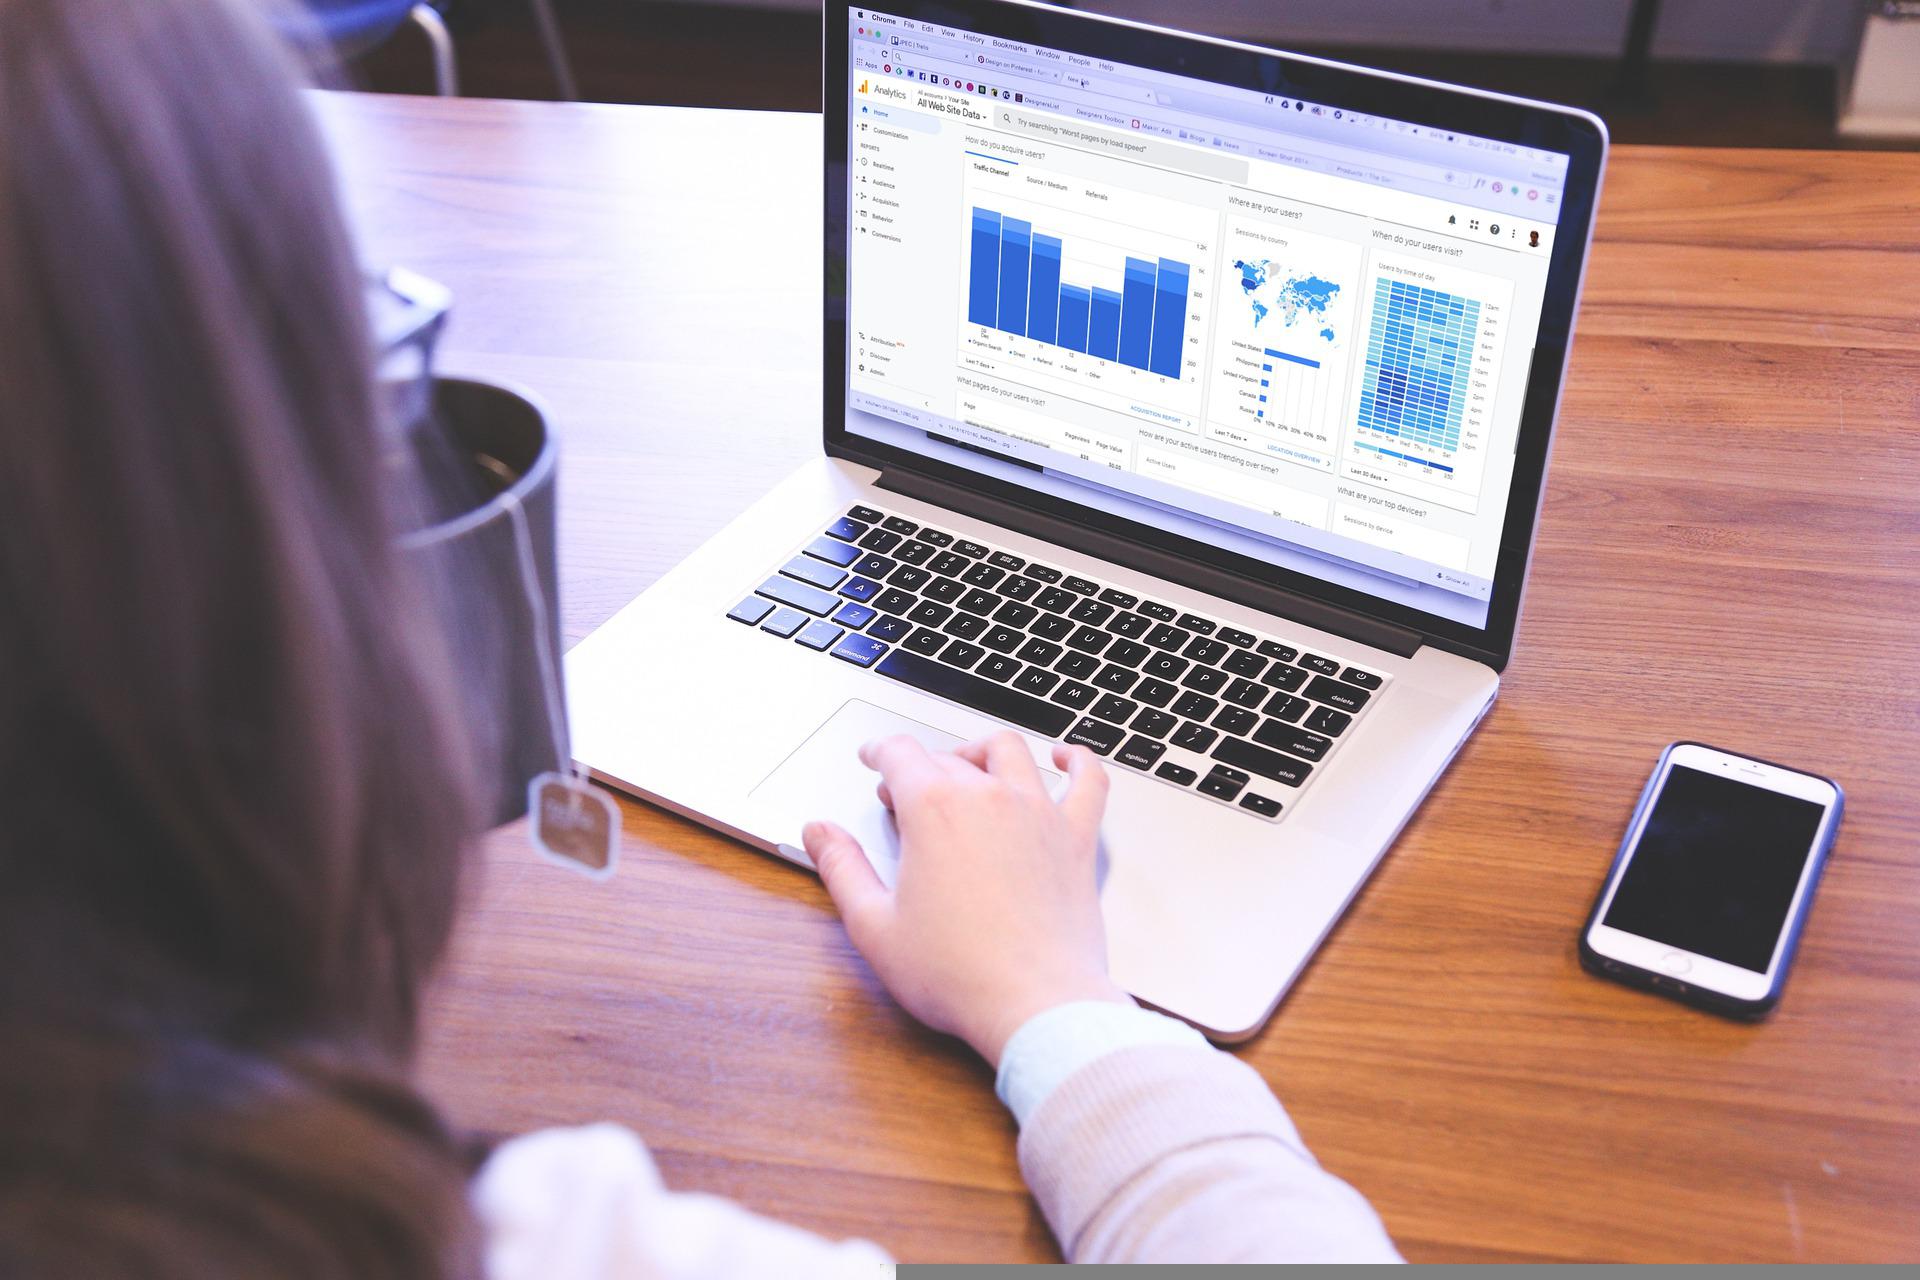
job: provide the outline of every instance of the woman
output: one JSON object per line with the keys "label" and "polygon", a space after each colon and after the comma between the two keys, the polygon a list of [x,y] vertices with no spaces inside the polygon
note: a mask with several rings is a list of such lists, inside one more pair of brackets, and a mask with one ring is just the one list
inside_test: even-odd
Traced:
{"label": "woman", "polygon": [[[471,768],[434,626],[417,612],[387,537],[400,498],[383,475],[359,281],[293,69],[243,0],[0,0],[0,522],[0,770],[9,800],[0,863],[0,1276],[539,1278],[872,1274],[887,1264],[871,1244],[830,1244],[711,1198],[666,1193],[637,1139],[610,1126],[527,1135],[489,1153],[469,1153],[407,1080],[421,990],[452,926],[463,846],[479,825]],[[1376,1218],[1353,1191],[1316,1169],[1257,1076],[1180,1025],[1138,1009],[1107,978],[1091,860],[1106,782],[1086,752],[1057,755],[1073,784],[1057,806],[1011,735],[938,758],[901,739],[868,749],[905,837],[898,889],[884,890],[846,833],[817,824],[806,840],[855,941],[907,1008],[986,1055],[1023,1127],[1022,1164],[1070,1257],[1393,1256]],[[987,932],[1018,943],[984,952],[969,941]]]}

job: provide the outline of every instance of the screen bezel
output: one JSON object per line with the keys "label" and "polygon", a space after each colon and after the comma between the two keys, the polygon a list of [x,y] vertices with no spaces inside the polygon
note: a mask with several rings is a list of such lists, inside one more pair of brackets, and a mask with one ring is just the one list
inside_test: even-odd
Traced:
{"label": "screen bezel", "polygon": [[824,444],[827,454],[878,468],[906,470],[1187,559],[1197,560],[1266,586],[1314,599],[1413,632],[1422,640],[1503,669],[1512,650],[1607,144],[1605,124],[1585,112],[1060,9],[1018,0],[892,0],[877,7],[889,14],[958,27],[1011,40],[1065,48],[1120,62],[1564,153],[1569,164],[1516,446],[1516,457],[1485,627],[1474,627],[1148,525],[855,434],[847,430],[847,243],[849,16],[864,4],[828,3],[823,6],[825,178]]}
{"label": "screen bezel", "polygon": [[[1685,982],[1742,1001],[1760,1001],[1776,988],[1790,944],[1820,869],[1822,851],[1830,843],[1839,795],[1830,780],[1694,743],[1679,743],[1670,748],[1662,757],[1593,913],[1586,942],[1597,954],[1661,976],[1684,977]],[[1603,924],[1618,888],[1638,851],[1640,840],[1675,767],[1688,768],[1820,805],[1823,813],[1804,857],[1799,878],[1763,974],[1749,969]],[[1688,959],[1685,975],[1675,975],[1660,962],[1676,953]]]}

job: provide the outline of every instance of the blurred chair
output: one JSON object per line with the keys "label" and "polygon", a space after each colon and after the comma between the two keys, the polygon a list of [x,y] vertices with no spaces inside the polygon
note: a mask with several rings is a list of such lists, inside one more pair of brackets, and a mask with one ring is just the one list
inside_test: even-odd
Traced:
{"label": "blurred chair", "polygon": [[[436,91],[441,96],[455,96],[458,88],[453,41],[440,11],[452,0],[438,0],[438,4],[412,0],[302,0],[320,33],[345,61],[359,57],[389,40],[402,26],[411,25],[422,31],[432,51]],[[574,101],[579,95],[549,0],[527,0],[561,99]]]}

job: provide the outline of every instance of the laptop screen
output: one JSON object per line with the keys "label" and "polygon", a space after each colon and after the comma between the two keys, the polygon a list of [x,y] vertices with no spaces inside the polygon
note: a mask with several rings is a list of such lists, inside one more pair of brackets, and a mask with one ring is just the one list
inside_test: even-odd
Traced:
{"label": "laptop screen", "polygon": [[847,13],[846,406],[849,433],[1004,478],[1464,627],[1486,627],[1516,468],[1517,440],[1568,175],[1569,155],[1285,92],[1262,92],[877,9]]}

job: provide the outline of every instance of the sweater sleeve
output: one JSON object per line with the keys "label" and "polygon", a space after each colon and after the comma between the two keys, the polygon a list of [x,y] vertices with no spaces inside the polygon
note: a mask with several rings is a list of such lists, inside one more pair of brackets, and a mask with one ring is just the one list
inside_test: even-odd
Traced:
{"label": "sweater sleeve", "polygon": [[1400,1261],[1378,1215],[1357,1191],[1318,1166],[1264,1081],[1248,1066],[1211,1047],[1153,1044],[1118,1049],[1078,1069],[1042,1101],[1020,1133],[1019,1158],[1024,1175],[1069,1260],[1076,1262]]}

